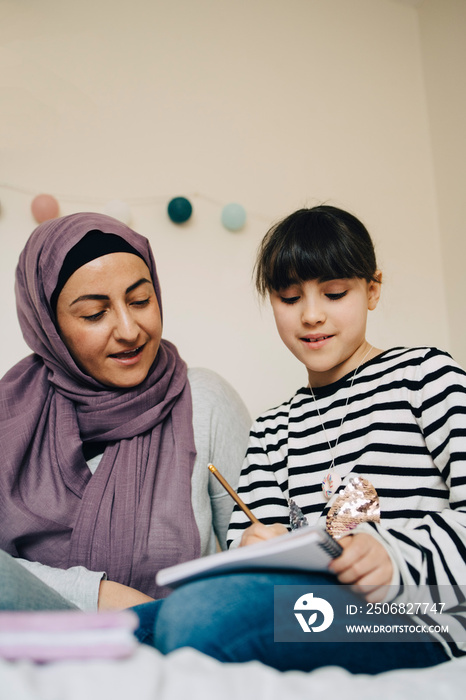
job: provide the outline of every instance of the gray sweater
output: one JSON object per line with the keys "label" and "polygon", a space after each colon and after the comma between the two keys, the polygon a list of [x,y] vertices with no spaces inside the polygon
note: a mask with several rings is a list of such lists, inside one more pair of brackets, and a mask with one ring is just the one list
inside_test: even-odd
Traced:
{"label": "gray sweater", "polygon": [[[234,502],[207,468],[208,463],[216,465],[230,484],[236,489],[246,448],[251,421],[246,407],[234,389],[217,374],[207,369],[194,368],[187,371],[192,393],[194,437],[197,453],[192,476],[192,502],[195,518],[199,529],[201,546],[201,556],[214,553],[217,541],[222,549],[226,549],[226,534]],[[51,567],[35,562],[16,560],[45,583],[82,610],[92,611],[97,609],[100,581],[107,576],[104,571],[94,572],[79,565],[65,570]],[[98,455],[87,463],[94,474],[102,455]]]}

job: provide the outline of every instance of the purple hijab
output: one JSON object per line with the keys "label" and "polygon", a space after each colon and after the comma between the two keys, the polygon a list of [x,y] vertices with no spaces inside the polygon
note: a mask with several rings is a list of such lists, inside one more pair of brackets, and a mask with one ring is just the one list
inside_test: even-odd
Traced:
{"label": "purple hijab", "polygon": [[[106,570],[108,578],[133,587],[157,598],[167,594],[154,583],[158,569],[200,556],[200,540],[191,503],[191,478],[195,457],[191,395],[185,364],[172,344],[162,339],[155,362],[145,380],[136,387],[120,390],[104,386],[78,368],[58,334],[49,302],[66,254],[90,229],[118,235],[139,252],[149,266],[160,309],[161,297],[154,259],[148,241],[117,220],[100,214],[80,213],[45,222],[35,229],[20,256],[16,274],[16,292],[18,316],[24,338],[34,353],[16,364],[0,382],[0,548],[14,555],[63,569],[80,564],[91,570]],[[106,442],[105,452],[95,474],[91,474],[83,456],[82,443],[89,440]]]}

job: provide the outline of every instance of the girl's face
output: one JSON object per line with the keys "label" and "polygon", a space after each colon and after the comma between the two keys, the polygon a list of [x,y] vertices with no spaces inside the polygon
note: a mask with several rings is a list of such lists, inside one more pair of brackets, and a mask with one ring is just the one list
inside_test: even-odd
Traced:
{"label": "girl's face", "polygon": [[77,365],[86,373],[106,386],[122,388],[134,387],[141,383],[146,377],[159,349],[162,331],[161,316],[149,269],[142,259],[130,253],[112,253],[91,261],[75,271],[65,284],[58,298],[57,309],[57,320],[61,336]]}
{"label": "girl's face", "polygon": [[[325,281],[311,280],[269,293],[279,335],[287,347],[307,368],[311,387],[324,386],[336,381],[358,366],[369,347],[365,339],[367,312],[376,308],[380,295],[380,283],[358,278]],[[381,273],[377,272],[376,277],[381,281]]]}

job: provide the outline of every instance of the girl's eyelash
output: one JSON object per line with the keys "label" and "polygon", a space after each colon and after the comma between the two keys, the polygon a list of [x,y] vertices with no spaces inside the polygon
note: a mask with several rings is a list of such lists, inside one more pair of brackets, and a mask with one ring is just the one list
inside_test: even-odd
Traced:
{"label": "girl's eyelash", "polygon": [[299,296],[296,296],[292,297],[281,297],[281,301],[286,304],[292,304],[296,303],[299,299]]}
{"label": "girl's eyelash", "polygon": [[[326,295],[329,300],[334,301],[338,300],[346,296],[348,289],[339,293],[327,293]],[[292,305],[298,301],[300,297],[298,296],[291,297],[281,297],[281,301],[286,304]]]}
{"label": "girl's eyelash", "polygon": [[337,300],[342,298],[347,294],[347,290],[344,291],[339,293],[327,293],[326,296],[331,300]]}
{"label": "girl's eyelash", "polygon": [[132,305],[139,306],[143,306],[147,305],[150,301],[150,297],[146,299],[132,302]]}

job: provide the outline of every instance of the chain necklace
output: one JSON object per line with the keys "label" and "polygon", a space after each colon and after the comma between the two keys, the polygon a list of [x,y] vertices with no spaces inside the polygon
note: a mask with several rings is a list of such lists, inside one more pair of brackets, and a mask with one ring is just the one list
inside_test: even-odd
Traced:
{"label": "chain necklace", "polygon": [[344,412],[339,426],[337,438],[334,447],[332,448],[326,432],[326,429],[311,384],[308,385],[315,404],[316,410],[319,417],[326,441],[329,449],[331,460],[330,468],[326,475],[322,481],[322,490],[325,497],[328,501],[337,490],[341,483],[341,478],[335,469],[335,463],[334,452],[337,448],[341,433],[342,426],[346,418],[348,405],[354,381],[359,369],[374,348],[371,345],[358,365],[353,373],[344,408]]}

